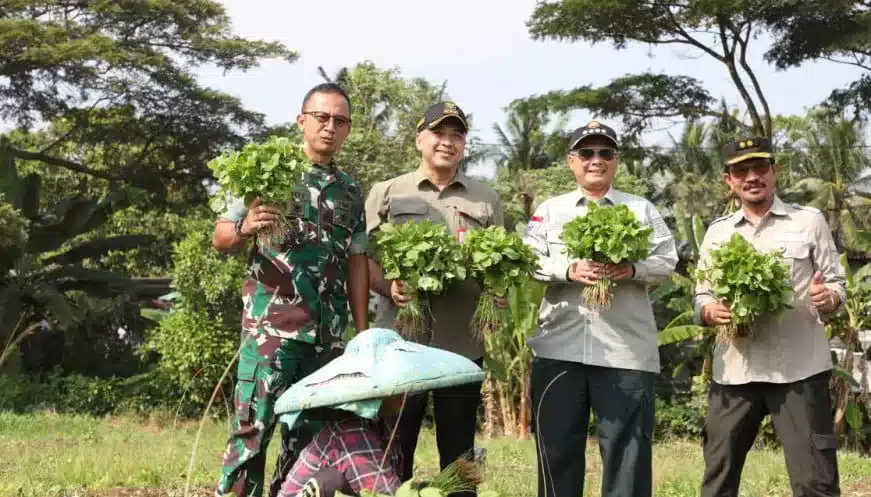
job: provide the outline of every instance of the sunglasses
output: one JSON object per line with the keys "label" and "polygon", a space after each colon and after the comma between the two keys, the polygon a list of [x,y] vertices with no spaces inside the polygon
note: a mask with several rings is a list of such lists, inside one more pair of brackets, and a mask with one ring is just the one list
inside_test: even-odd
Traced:
{"label": "sunglasses", "polygon": [[602,160],[609,161],[614,159],[616,155],[616,150],[612,148],[581,148],[574,151],[578,155],[585,160],[589,160],[593,158],[597,153]]}

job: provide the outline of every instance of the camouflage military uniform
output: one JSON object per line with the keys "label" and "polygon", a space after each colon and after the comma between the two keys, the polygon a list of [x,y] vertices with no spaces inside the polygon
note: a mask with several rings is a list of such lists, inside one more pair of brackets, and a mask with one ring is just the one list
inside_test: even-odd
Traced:
{"label": "camouflage military uniform", "polygon": [[[273,403],[293,383],[316,369],[343,348],[343,335],[348,325],[349,307],[346,285],[349,255],[365,254],[367,246],[362,189],[350,176],[333,166],[316,165],[292,193],[292,198],[285,207],[290,226],[282,242],[270,248],[259,247],[250,254],[248,276],[243,285],[243,341],[237,372],[233,429],[223,459],[222,475],[215,494],[222,495],[232,491],[239,497],[260,496],[263,490],[266,450],[275,426]],[[295,429],[293,436],[282,425],[282,450],[268,495],[277,493],[284,475],[292,465],[300,449],[309,441],[317,427]],[[237,200],[221,218],[235,221],[245,216],[247,211],[241,201]]]}

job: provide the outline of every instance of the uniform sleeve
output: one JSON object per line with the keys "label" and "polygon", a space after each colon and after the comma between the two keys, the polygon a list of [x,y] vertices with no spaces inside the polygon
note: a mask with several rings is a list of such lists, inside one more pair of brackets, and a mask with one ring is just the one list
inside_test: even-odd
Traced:
{"label": "uniform sleeve", "polygon": [[814,253],[813,257],[814,269],[820,272],[827,288],[838,295],[842,304],[846,301],[846,273],[840,262],[840,257],[832,235],[824,216],[820,213],[815,218],[812,234],[814,243]]}
{"label": "uniform sleeve", "polygon": [[366,221],[367,218],[365,206],[361,200],[361,205],[358,206],[359,215],[355,226],[351,236],[349,251],[349,255],[358,255],[367,253],[369,246],[369,234],[368,236]]}
{"label": "uniform sleeve", "polygon": [[380,225],[386,221],[387,217],[387,182],[381,182],[373,185],[365,202],[365,229],[367,233],[372,233],[377,230]]}
{"label": "uniform sleeve", "polygon": [[634,263],[635,269],[634,279],[650,283],[658,283],[668,278],[674,270],[678,261],[678,257],[674,238],[656,207],[651,202],[645,202],[645,216],[648,223],[653,229],[649,244],[649,255],[647,259]]}
{"label": "uniform sleeve", "polygon": [[218,216],[219,219],[228,220],[235,222],[246,217],[248,210],[242,198],[233,197],[229,199],[226,210]]}
{"label": "uniform sleeve", "polygon": [[525,243],[531,247],[538,257],[539,267],[535,274],[535,279],[543,282],[568,281],[567,273],[571,264],[557,254],[551,254],[547,241],[547,227],[549,210],[548,202],[543,202],[536,210],[528,225],[526,233],[523,239]]}
{"label": "uniform sleeve", "polygon": [[[694,293],[693,302],[693,319],[695,324],[702,325],[701,311],[706,306],[718,302],[719,299],[713,293],[711,284],[704,280],[697,280]],[[710,263],[710,253],[712,246],[711,240],[713,239],[712,232],[714,225],[708,227],[708,229],[699,250],[699,259],[697,265],[697,269],[702,269],[707,267]]]}

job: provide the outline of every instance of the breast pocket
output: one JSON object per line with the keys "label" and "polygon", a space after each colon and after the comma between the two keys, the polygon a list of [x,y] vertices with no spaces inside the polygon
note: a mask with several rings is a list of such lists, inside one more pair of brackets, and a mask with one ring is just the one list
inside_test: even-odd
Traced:
{"label": "breast pocket", "polygon": [[546,240],[548,247],[548,251],[551,258],[560,259],[568,261],[568,256],[565,252],[566,244],[560,237],[562,232],[562,228],[552,228],[548,227],[546,234]]}
{"label": "breast pocket", "polygon": [[394,223],[399,224],[410,221],[419,221],[428,217],[430,208],[426,202],[420,199],[405,197],[397,197],[390,200],[388,206],[390,221]]}
{"label": "breast pocket", "polygon": [[[777,248],[781,252],[784,262],[790,267],[792,282],[801,281],[812,277],[813,267],[810,256],[811,254],[811,246],[808,241],[794,238],[790,239],[782,239],[776,242]],[[797,292],[802,290],[796,288]]]}
{"label": "breast pocket", "polygon": [[484,228],[490,225],[490,217],[489,212],[483,204],[476,204],[462,205],[457,206],[457,212],[461,217],[464,224],[467,228],[472,229]]}

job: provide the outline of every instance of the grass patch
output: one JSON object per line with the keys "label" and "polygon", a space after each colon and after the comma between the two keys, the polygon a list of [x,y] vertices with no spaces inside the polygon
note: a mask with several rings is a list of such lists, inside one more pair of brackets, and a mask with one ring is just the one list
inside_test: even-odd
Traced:
{"label": "grass patch", "polygon": [[[197,428],[197,422],[174,424],[171,416],[159,413],[146,419],[129,416],[98,418],[47,413],[24,415],[0,413],[0,496],[33,497],[180,497]],[[497,490],[503,497],[530,497],[536,494],[536,463],[534,441],[495,440],[479,441],[488,450],[485,489]],[[699,444],[687,441],[657,443],[654,448],[654,486],[657,497],[694,497],[700,494],[700,481],[704,465]],[[750,452],[744,474],[741,497],[790,496],[783,456],[780,451],[760,449]],[[200,443],[193,482],[198,495],[208,495],[217,479],[228,426],[225,422],[207,422]],[[845,495],[871,495],[871,460],[843,452],[840,457],[841,484]],[[421,437],[417,457],[421,473],[431,475],[437,471],[437,453],[432,431],[425,431]],[[587,449],[587,482],[584,495],[600,496],[601,465],[595,441]],[[274,464],[277,444],[270,448],[269,465]]]}

